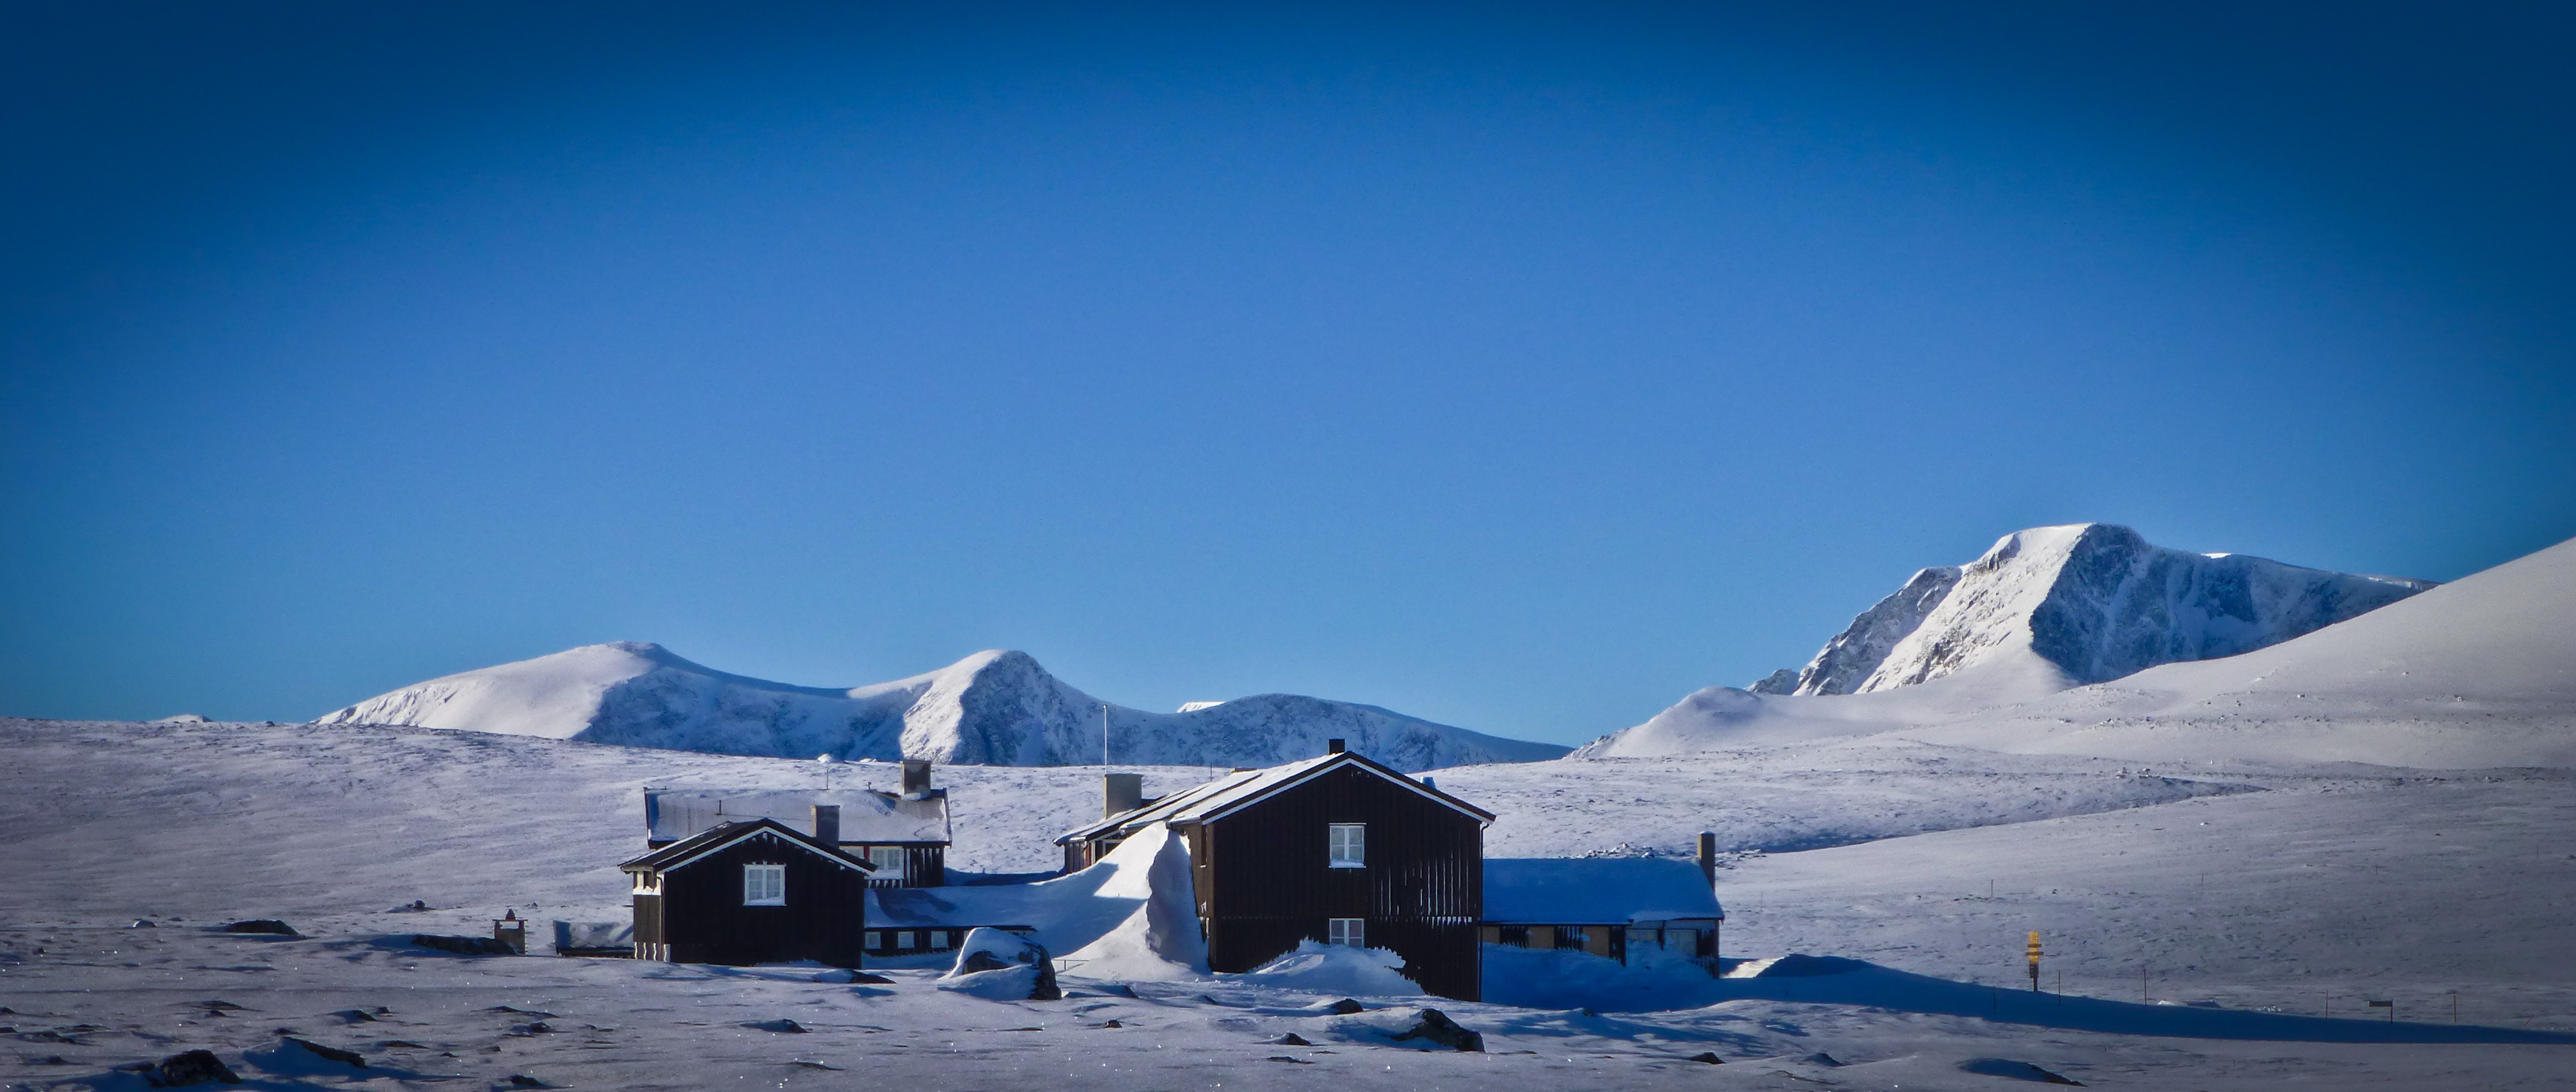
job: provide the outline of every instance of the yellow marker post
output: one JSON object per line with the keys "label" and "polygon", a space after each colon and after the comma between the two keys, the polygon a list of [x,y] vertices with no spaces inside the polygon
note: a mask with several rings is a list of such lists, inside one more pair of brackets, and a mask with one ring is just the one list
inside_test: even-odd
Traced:
{"label": "yellow marker post", "polygon": [[2028,933],[2027,949],[2028,967],[2033,992],[2039,992],[2039,971],[2042,952],[2042,946],[2039,933],[2035,930]]}

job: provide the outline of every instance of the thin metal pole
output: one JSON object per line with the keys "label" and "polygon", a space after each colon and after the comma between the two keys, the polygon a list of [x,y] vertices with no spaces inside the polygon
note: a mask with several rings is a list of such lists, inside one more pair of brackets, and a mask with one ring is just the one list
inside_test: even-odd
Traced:
{"label": "thin metal pole", "polygon": [[1110,766],[1110,743],[1109,704],[1104,701],[1101,705],[1103,732],[1102,736],[1103,744],[1103,765],[1105,774]]}

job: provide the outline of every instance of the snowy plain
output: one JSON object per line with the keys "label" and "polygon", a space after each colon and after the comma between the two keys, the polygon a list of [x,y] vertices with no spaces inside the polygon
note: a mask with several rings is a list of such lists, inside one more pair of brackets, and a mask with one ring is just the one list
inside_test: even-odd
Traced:
{"label": "snowy plain", "polygon": [[[615,960],[454,957],[401,944],[412,933],[488,934],[490,917],[609,919],[624,913],[625,884],[614,863],[641,850],[643,784],[817,785],[817,764],[428,729],[3,721],[0,819],[13,833],[0,903],[0,1001],[15,1032],[0,1078],[50,1088],[143,1086],[111,1068],[205,1045],[269,1087],[507,1087],[515,1075],[567,1087],[866,1086],[897,1078],[927,1088],[986,1088],[1039,1076],[1072,1088],[1545,1087],[2016,1087],[1985,1060],[2034,1064],[2098,1087],[2256,1088],[2328,1078],[2317,1087],[2547,1087],[2576,1055],[2576,1046],[2505,1042],[2367,1042],[2371,1036],[2498,1038],[2576,1025],[2576,993],[2565,987],[2567,906],[2576,905],[2576,799],[2563,772],[2125,767],[2113,760],[1850,743],[1663,758],[1464,767],[1437,772],[1442,787],[1497,811],[1493,855],[1668,851],[1705,828],[1736,849],[1721,877],[1729,956],[1758,960],[1796,953],[1869,961],[1846,974],[1713,980],[1683,1008],[1610,978],[1567,982],[1529,1007],[1376,997],[1353,1019],[1298,1014],[1319,996],[1247,981],[1099,983],[1068,975],[1066,1002],[993,1002],[936,989],[930,970],[896,970],[888,986],[814,982],[816,969],[674,967]],[[1098,810],[1096,768],[941,767],[958,813],[957,867],[983,873],[1038,872],[1054,862],[1052,836]],[[1372,1030],[1428,1003],[1487,1037],[1483,1055],[1418,1050]],[[372,1059],[366,1073],[270,1069],[281,1027]],[[2021,937],[2042,930],[2068,1000],[2017,992]],[[308,940],[211,934],[204,925],[251,916],[285,918]],[[893,787],[893,765],[841,764],[834,783]],[[1167,792],[1221,771],[1147,767],[1147,792]],[[2405,1023],[2355,1019],[2377,998],[2397,999]],[[784,1018],[812,1030],[786,1035],[745,1026]],[[388,1007],[374,1022],[332,1014]]]}

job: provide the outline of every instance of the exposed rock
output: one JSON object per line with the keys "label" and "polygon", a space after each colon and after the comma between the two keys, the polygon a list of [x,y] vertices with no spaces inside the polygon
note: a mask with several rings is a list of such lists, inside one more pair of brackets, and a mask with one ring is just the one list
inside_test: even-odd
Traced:
{"label": "exposed rock", "polygon": [[1847,1064],[1822,1051],[1807,1055],[1803,1060],[1809,1063],[1830,1068],[1840,1067]]}
{"label": "exposed rock", "polygon": [[1694,1062],[1709,1064],[1723,1064],[1723,1060],[1715,1052],[1711,1051],[1692,1056],[1686,1060]]}
{"label": "exposed rock", "polygon": [[1393,1040],[1400,1041],[1420,1039],[1450,1047],[1458,1051],[1483,1052],[1482,1034],[1462,1027],[1436,1008],[1420,1009],[1414,1026],[1388,1036]]}
{"label": "exposed rock", "polygon": [[1312,1046],[1311,1042],[1292,1032],[1283,1034],[1275,1039],[1270,1041],[1272,1045],[1302,1046]]}
{"label": "exposed rock", "polygon": [[204,1049],[193,1049],[164,1059],[146,1078],[154,1088],[181,1088],[211,1083],[239,1084],[242,1080],[212,1052]]}
{"label": "exposed rock", "polygon": [[222,932],[241,934],[262,934],[292,936],[301,936],[298,932],[283,921],[272,919],[252,919],[232,922],[222,927]]}
{"label": "exposed rock", "polygon": [[366,1063],[362,1056],[354,1052],[331,1047],[300,1038],[288,1037],[283,1040],[288,1044],[301,1048],[325,1060],[348,1065],[359,1068],[366,1068]]}
{"label": "exposed rock", "polygon": [[1989,1076],[2003,1077],[2033,1082],[2082,1087],[2083,1083],[2027,1062],[2015,1060],[1989,1057],[1969,1060],[1958,1065],[1962,1071]]}
{"label": "exposed rock", "polygon": [[157,924],[148,919],[136,919],[126,928],[133,929],[144,929],[157,928]]}
{"label": "exposed rock", "polygon": [[778,1033],[805,1034],[809,1030],[792,1019],[781,1018],[765,1021],[745,1022],[742,1026],[747,1028]]}

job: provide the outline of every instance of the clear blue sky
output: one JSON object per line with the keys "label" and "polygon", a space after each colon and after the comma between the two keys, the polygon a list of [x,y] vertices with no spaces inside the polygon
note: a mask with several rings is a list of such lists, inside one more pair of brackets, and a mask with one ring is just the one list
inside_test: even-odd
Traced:
{"label": "clear blue sky", "polygon": [[739,10],[618,5],[17,5],[0,40],[0,714],[301,719],[418,679],[604,640],[651,639],[716,668],[809,685],[854,685],[925,671],[986,647],[1020,648],[1095,695],[1146,708],[1274,690],[1346,698],[1505,735],[1572,742],[1637,722],[1691,690],[1789,667],[1918,566],[1965,561],[2014,528],[2087,519],[2128,523],[2163,545],[2450,579],[2576,535],[2576,88],[2569,17],[2535,6],[1899,5],[1400,7],[818,5]]}

